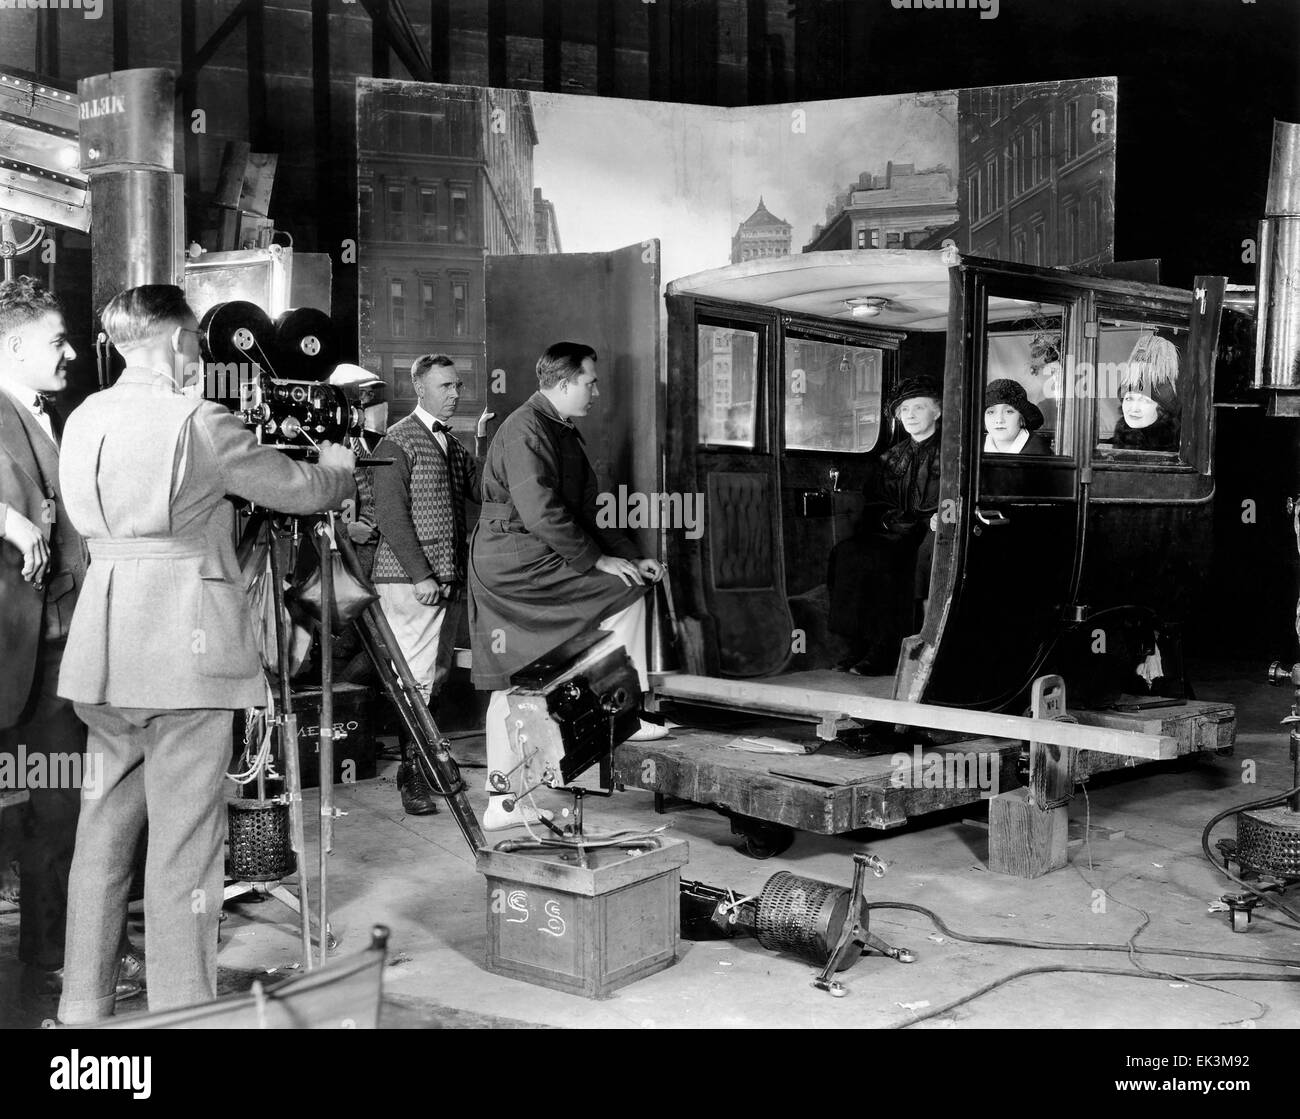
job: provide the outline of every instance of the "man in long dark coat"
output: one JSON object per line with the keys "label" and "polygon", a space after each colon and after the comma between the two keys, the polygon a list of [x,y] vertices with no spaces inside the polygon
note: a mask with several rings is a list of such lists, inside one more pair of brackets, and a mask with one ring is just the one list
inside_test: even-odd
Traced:
{"label": "man in long dark coat", "polygon": [[[595,350],[582,344],[566,342],[553,344],[537,362],[538,390],[503,422],[489,449],[481,482],[483,505],[471,542],[469,573],[469,609],[474,685],[494,692],[488,708],[486,734],[488,771],[510,771],[505,698],[512,674],[568,640],[598,625],[619,635],[645,688],[645,586],[662,578],[663,568],[654,558],[638,557],[635,546],[619,529],[598,526],[596,479],[573,421],[587,415],[598,394]],[[505,812],[500,794],[492,796],[483,822],[492,829],[524,822],[523,809]],[[640,737],[656,736],[663,730],[646,724]]]}

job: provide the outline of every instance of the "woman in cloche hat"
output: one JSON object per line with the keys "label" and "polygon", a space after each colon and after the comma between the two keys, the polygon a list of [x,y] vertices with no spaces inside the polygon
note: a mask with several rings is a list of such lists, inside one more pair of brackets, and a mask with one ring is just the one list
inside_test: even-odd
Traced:
{"label": "woman in cloche hat", "polygon": [[1043,425],[1044,417],[1039,408],[1029,401],[1025,390],[1021,384],[1011,379],[996,379],[988,383],[985,392],[984,422],[986,433],[983,449],[985,453],[1051,455],[1052,451],[1046,440],[1035,432]]}

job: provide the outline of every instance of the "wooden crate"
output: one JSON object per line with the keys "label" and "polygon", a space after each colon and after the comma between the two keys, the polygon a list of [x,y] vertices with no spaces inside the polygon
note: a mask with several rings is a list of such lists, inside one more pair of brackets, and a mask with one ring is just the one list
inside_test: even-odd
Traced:
{"label": "wooden crate", "polygon": [[611,848],[589,853],[586,868],[560,853],[482,851],[477,858],[477,868],[486,877],[487,935],[486,968],[496,973],[593,998],[606,998],[616,989],[669,966],[675,961],[679,927],[679,870],[689,859],[686,842],[664,839],[662,848],[637,855]]}
{"label": "wooden crate", "polygon": [[[374,736],[371,714],[372,690],[366,686],[338,682],[333,689],[334,717],[334,780],[337,785],[376,777],[379,748]],[[321,694],[319,687],[294,689],[293,700],[298,717],[298,738],[301,763],[302,788],[314,788],[319,786],[319,733]]]}

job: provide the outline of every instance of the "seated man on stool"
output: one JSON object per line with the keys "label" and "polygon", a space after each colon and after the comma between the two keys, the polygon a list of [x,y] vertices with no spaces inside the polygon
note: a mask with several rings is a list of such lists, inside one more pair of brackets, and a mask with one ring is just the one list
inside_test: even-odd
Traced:
{"label": "seated man on stool", "polygon": [[[504,421],[490,448],[482,477],[482,511],[471,541],[469,614],[475,686],[493,691],[486,715],[487,771],[509,772],[514,766],[506,726],[508,691],[512,674],[563,643],[597,625],[616,634],[636,668],[642,690],[646,689],[645,586],[663,578],[663,568],[654,558],[638,557],[636,548],[620,530],[597,527],[596,480],[573,421],[588,414],[597,395],[596,351],[582,343],[562,342],[551,346],[537,362],[538,391]],[[502,804],[506,794],[488,787],[492,795],[482,823],[489,831],[533,821],[534,814],[518,805],[508,813]],[[664,728],[644,722],[635,739],[663,737]]]}
{"label": "seated man on stool", "polygon": [[[380,539],[372,574],[382,609],[426,703],[432,707],[450,671],[457,631],[463,613],[467,555],[465,500],[478,501],[485,427],[494,414],[485,410],[478,420],[475,455],[471,455],[449,429],[463,385],[451,357],[431,353],[415,360],[410,373],[418,404],[412,413],[389,428],[374,455],[394,461],[373,471],[374,500]],[[404,736],[397,782],[406,814],[425,815],[436,812],[436,802],[421,768],[410,756],[410,745]]]}

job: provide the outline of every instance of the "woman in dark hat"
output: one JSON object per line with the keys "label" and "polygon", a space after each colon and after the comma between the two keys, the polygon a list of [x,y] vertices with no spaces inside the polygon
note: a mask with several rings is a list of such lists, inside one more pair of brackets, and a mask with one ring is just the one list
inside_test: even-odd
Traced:
{"label": "woman in dark hat", "polygon": [[1119,388],[1121,416],[1117,422],[1112,437],[1113,446],[1122,449],[1161,451],[1178,451],[1180,444],[1180,426],[1181,406],[1177,390],[1179,355],[1174,343],[1150,333],[1144,333],[1138,340],[1126,364],[1126,371]]}
{"label": "woman in dark hat", "polygon": [[849,639],[851,653],[840,665],[865,676],[894,673],[902,639],[915,631],[917,600],[926,598],[934,539],[928,523],[938,507],[942,396],[941,386],[929,377],[903,379],[889,398],[886,414],[896,419],[905,433],[879,460],[878,469],[865,485],[867,503],[854,536],[838,544],[829,558],[829,630]]}
{"label": "woman in dark hat", "polygon": [[1038,407],[1029,401],[1022,385],[1012,379],[995,379],[986,386],[984,420],[986,435],[983,448],[985,453],[1051,455],[1052,451],[1047,441],[1035,432],[1043,425],[1044,417]]}

